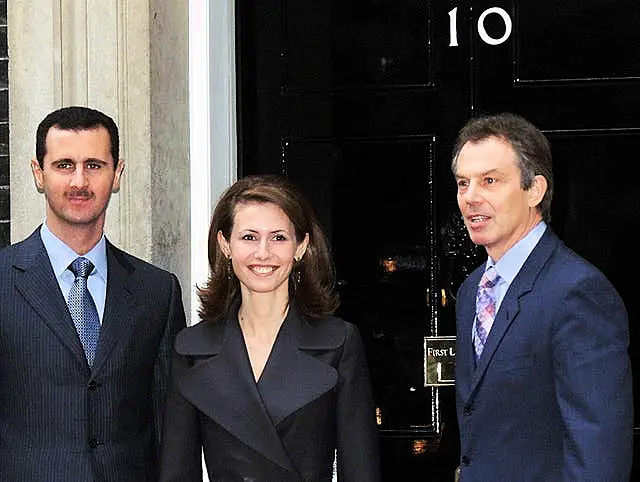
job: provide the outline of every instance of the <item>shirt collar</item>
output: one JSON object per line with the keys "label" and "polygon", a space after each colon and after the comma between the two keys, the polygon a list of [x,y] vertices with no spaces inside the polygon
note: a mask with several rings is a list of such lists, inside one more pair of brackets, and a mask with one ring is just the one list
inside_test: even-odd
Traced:
{"label": "shirt collar", "polygon": [[[51,232],[45,221],[41,227],[40,231],[41,237],[51,263],[56,278],[59,278],[73,261],[79,256],[76,252]],[[93,262],[94,268],[93,274],[98,274],[106,283],[107,264],[105,235],[104,237],[104,232],[97,244],[87,253],[82,256]]]}
{"label": "shirt collar", "polygon": [[545,231],[547,226],[545,222],[541,221],[528,233],[504,254],[496,264],[489,256],[484,271],[493,265],[501,278],[510,285],[513,281],[528,257],[538,243]]}

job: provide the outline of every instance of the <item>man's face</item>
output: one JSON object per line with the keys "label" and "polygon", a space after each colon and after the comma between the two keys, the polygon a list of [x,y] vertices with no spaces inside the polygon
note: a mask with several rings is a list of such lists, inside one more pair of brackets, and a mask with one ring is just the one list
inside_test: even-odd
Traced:
{"label": "man's face", "polygon": [[117,191],[120,185],[120,179],[124,166],[121,161],[116,169],[110,151],[110,138],[107,130],[101,126],[93,129],[77,131],[60,129],[54,126],[50,129],[46,138],[46,155],[41,169],[36,158],[31,163],[33,175],[38,189],[44,192],[47,203],[47,225],[55,234],[60,235],[78,229],[97,230],[101,232],[104,225],[106,209],[112,192]]}
{"label": "man's face", "polygon": [[536,176],[531,189],[525,190],[521,187],[521,173],[518,166],[516,151],[505,141],[494,136],[477,142],[467,142],[462,148],[458,156],[455,176],[458,188],[457,195],[458,204],[471,239],[476,244],[484,246],[493,260],[497,261],[510,248],[527,234],[542,218],[536,207],[540,202],[546,190],[546,181],[543,176]]}

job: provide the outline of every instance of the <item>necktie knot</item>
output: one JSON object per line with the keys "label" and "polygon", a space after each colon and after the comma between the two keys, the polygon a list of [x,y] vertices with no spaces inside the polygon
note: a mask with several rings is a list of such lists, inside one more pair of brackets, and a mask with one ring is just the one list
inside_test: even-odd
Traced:
{"label": "necktie knot", "polygon": [[81,277],[86,279],[93,270],[94,266],[92,262],[86,258],[82,257],[78,257],[70,264],[69,268],[76,278]]}
{"label": "necktie knot", "polygon": [[481,288],[490,289],[494,288],[498,284],[500,277],[494,267],[490,267],[483,275],[479,285]]}

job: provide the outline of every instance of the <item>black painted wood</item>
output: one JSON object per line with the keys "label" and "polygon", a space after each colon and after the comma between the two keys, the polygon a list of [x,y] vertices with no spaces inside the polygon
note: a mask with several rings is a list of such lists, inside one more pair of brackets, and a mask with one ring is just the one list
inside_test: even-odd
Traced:
{"label": "black painted wood", "polygon": [[[553,146],[557,194],[553,206],[553,227],[569,246],[596,264],[609,276],[627,303],[632,331],[632,359],[637,372],[639,302],[631,284],[638,264],[634,249],[639,239],[640,191],[636,158],[640,145],[640,4],[635,0],[453,0],[446,2],[423,0],[237,0],[240,162],[239,175],[281,171],[305,188],[332,240],[343,302],[340,314],[359,326],[365,336],[380,414],[385,481],[451,480],[458,450],[452,388],[422,388],[422,336],[455,334],[453,295],[462,279],[483,257],[469,242],[456,216],[455,185],[450,170],[450,153],[456,132],[471,115],[509,110],[527,117],[548,134]],[[512,31],[504,43],[489,45],[506,34],[505,14],[511,22]]]}

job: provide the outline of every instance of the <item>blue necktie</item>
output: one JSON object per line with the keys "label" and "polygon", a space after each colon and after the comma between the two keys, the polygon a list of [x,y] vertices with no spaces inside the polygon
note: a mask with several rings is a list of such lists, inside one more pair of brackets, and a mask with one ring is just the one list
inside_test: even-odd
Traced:
{"label": "blue necktie", "polygon": [[100,323],[96,307],[93,299],[87,287],[87,278],[94,268],[90,260],[83,257],[79,257],[74,260],[68,269],[75,275],[75,280],[72,288],[69,294],[68,301],[69,310],[73,321],[84,349],[87,360],[90,368],[93,364],[100,331]]}

